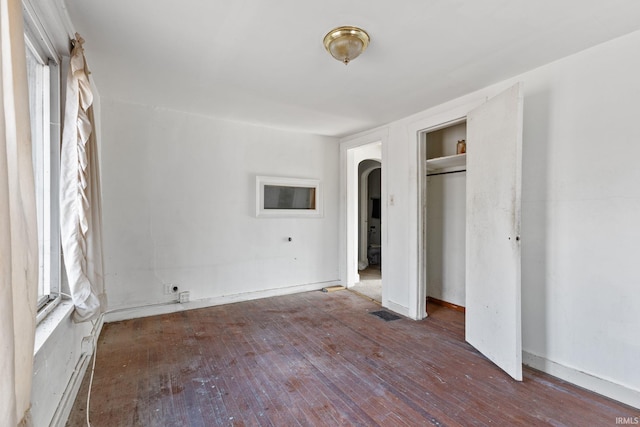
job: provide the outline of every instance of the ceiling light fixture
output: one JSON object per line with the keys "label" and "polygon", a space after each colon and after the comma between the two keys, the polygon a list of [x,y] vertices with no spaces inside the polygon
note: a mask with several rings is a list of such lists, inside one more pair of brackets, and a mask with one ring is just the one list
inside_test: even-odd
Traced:
{"label": "ceiling light fixture", "polygon": [[346,65],[352,60],[359,56],[368,46],[370,39],[367,32],[357,27],[349,26],[341,26],[329,31],[324,38],[324,45],[327,51],[336,59],[342,62]]}

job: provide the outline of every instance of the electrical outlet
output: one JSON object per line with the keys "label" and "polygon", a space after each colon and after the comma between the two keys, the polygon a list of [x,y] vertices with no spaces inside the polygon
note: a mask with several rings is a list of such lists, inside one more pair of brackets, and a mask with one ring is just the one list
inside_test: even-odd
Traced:
{"label": "electrical outlet", "polygon": [[179,289],[177,285],[169,283],[170,284],[164,284],[164,293],[165,295],[169,295],[176,294],[177,293]]}
{"label": "electrical outlet", "polygon": [[179,293],[179,303],[188,303],[190,298],[190,294],[189,291],[183,291]]}

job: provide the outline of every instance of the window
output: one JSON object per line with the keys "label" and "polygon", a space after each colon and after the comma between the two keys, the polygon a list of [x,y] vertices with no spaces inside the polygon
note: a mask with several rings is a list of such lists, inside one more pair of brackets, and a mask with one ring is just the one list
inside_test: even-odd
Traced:
{"label": "window", "polygon": [[275,185],[264,185],[264,209],[300,209],[311,210],[315,209],[315,187],[302,187]]}
{"label": "window", "polygon": [[49,58],[54,55],[46,54],[45,47],[34,43],[35,37],[30,37],[28,31],[25,36],[27,73],[29,97],[29,107],[31,123],[32,155],[35,182],[37,215],[39,262],[38,305],[38,321],[58,302],[60,282],[60,249],[58,211],[59,147],[60,141],[59,110],[59,73],[57,63]]}
{"label": "window", "polygon": [[322,207],[321,188],[319,180],[270,177],[256,176],[256,213],[257,217],[322,217]]}

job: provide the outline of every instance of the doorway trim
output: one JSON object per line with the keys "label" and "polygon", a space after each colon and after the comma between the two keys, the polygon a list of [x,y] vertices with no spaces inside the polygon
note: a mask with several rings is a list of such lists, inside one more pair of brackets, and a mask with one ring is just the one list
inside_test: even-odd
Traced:
{"label": "doorway trim", "polygon": [[466,103],[455,108],[427,118],[412,123],[408,127],[409,135],[415,135],[416,149],[417,191],[417,204],[418,214],[417,229],[418,233],[417,246],[417,279],[415,289],[410,289],[409,302],[410,317],[419,320],[427,317],[426,305],[427,269],[426,257],[427,249],[426,222],[427,218],[426,211],[427,182],[426,177],[426,142],[424,134],[433,131],[465,121],[468,112],[485,102],[485,98],[483,97],[472,102]]}
{"label": "doorway trim", "polygon": [[[385,128],[351,138],[345,138],[340,141],[340,204],[339,227],[339,276],[341,284],[346,287],[350,287],[358,281],[359,238],[358,227],[359,223],[358,210],[360,202],[358,191],[360,183],[358,172],[358,165],[361,160],[370,159],[379,161],[381,165],[381,199],[386,201],[386,180],[384,170],[384,152],[387,146],[388,132]],[[383,227],[381,237],[381,249],[384,254],[387,238],[387,230]],[[381,220],[384,221],[386,214],[386,204],[382,202],[381,211]],[[383,306],[386,298],[385,286],[383,281]],[[384,257],[382,257],[383,267],[384,271]]]}

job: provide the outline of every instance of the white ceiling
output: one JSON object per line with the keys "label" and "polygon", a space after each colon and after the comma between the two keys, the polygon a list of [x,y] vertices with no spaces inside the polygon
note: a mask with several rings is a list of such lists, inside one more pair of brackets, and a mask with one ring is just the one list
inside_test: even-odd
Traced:
{"label": "white ceiling", "polygon": [[[315,1],[293,0],[108,0],[65,0],[66,7],[77,31],[85,38],[86,55],[102,96],[260,125],[326,135],[344,135],[390,122],[640,28],[640,0],[333,0]],[[371,43],[364,54],[346,66],[330,57],[321,42],[326,32],[339,25],[359,25],[371,35]]]}

